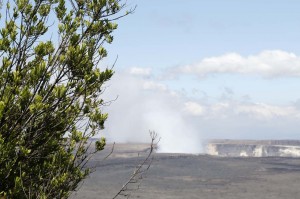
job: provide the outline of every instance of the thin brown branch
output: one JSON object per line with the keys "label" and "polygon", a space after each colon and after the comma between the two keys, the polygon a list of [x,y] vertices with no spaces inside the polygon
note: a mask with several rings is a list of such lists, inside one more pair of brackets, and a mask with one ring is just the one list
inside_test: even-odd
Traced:
{"label": "thin brown branch", "polygon": [[[155,146],[159,141],[159,139],[156,143],[157,137],[157,133],[153,132],[155,131],[150,131],[150,135],[151,139],[150,149],[147,156],[146,157],[142,162],[142,163],[138,165],[131,176],[128,181],[126,181],[122,187],[113,198],[114,199],[115,199],[120,196],[124,196],[128,198],[131,194],[132,193],[127,193],[139,189],[140,185],[140,184],[134,189],[130,189],[127,185],[139,183],[138,182],[142,179],[142,175],[147,171],[148,171],[152,163],[153,159],[152,155],[154,151],[155,147]],[[147,167],[144,169],[142,168]]]}

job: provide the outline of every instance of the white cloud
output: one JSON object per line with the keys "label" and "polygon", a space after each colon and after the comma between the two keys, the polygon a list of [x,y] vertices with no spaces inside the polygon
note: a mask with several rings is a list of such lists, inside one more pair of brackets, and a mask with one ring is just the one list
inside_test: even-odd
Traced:
{"label": "white cloud", "polygon": [[177,71],[189,74],[195,74],[199,76],[205,76],[209,74],[231,73],[246,74],[251,74],[260,75],[264,77],[292,76],[300,76],[300,57],[292,53],[287,52],[279,50],[271,50],[269,51],[263,51],[256,55],[252,55],[244,57],[236,53],[228,53],[224,55],[216,57],[205,58],[199,62],[194,64],[183,66],[176,69]]}
{"label": "white cloud", "polygon": [[145,68],[137,67],[133,67],[131,68],[130,69],[130,74],[142,76],[149,76],[151,73],[151,68]]}
{"label": "white cloud", "polygon": [[262,103],[246,103],[233,101],[221,102],[216,103],[208,105],[203,105],[199,103],[189,101],[184,104],[185,106],[184,111],[189,114],[193,116],[203,116],[202,119],[232,118],[239,117],[248,118],[246,119],[266,120],[279,119],[277,118],[287,117],[300,118],[300,111],[294,106],[278,106],[270,105]]}
{"label": "white cloud", "polygon": [[236,108],[236,112],[239,114],[247,114],[247,115],[255,117],[259,119],[270,119],[284,117],[289,117],[300,118],[300,112],[295,107],[291,106],[282,107],[280,106],[275,106],[264,104],[258,103],[260,104],[244,105],[240,105],[237,107]]}
{"label": "white cloud", "polygon": [[195,102],[189,101],[185,103],[184,104],[184,111],[192,115],[197,116],[203,116],[201,115],[205,114],[205,107],[200,105],[201,104],[199,104]]}
{"label": "white cloud", "polygon": [[143,84],[143,88],[146,90],[154,90],[167,91],[167,86],[161,83],[159,83],[152,81],[145,81]]}

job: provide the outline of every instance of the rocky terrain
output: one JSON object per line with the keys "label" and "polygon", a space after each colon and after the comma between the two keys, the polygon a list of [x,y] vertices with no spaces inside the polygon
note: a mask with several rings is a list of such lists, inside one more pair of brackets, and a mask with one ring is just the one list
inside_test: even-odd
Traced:
{"label": "rocky terrain", "polygon": [[[198,155],[186,154],[155,154],[154,159],[149,170],[140,182],[139,190],[135,190],[139,184],[132,184],[129,198],[150,199],[246,199],[300,199],[300,158],[282,157],[226,157],[214,156],[202,154]],[[111,199],[128,179],[131,175],[135,168],[144,158],[148,148],[148,145],[141,144],[137,145],[131,144],[117,144],[113,153],[108,159],[104,160],[105,155],[109,153],[111,149],[108,146],[105,151],[92,159],[90,164],[96,166],[95,171],[84,183],[78,191],[72,195],[72,199]],[[243,144],[250,144],[248,141]],[[265,146],[267,143],[260,143]]]}

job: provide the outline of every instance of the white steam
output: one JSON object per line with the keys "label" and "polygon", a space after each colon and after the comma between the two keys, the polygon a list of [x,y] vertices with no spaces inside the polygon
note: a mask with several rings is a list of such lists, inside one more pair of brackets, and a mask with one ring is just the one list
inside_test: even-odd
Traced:
{"label": "white steam", "polygon": [[119,98],[104,110],[109,112],[109,118],[106,124],[106,129],[108,140],[114,142],[149,142],[150,140],[149,130],[155,131],[161,139],[159,143],[159,151],[162,152],[198,153],[202,151],[200,133],[194,129],[193,126],[185,116],[182,113],[184,103],[183,103],[181,98],[173,93],[168,91],[167,87],[159,83],[145,79],[139,76],[134,76],[124,72],[123,74],[122,72],[115,75],[111,82],[111,86],[109,86],[106,99],[113,99],[117,96]]}

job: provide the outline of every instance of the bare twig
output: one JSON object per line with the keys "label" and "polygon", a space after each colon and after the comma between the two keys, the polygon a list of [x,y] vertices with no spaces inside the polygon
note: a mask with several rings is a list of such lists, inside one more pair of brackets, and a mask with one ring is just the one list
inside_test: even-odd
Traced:
{"label": "bare twig", "polygon": [[107,159],[113,152],[114,151],[115,141],[112,146],[112,148],[109,154],[103,158],[103,160]]}
{"label": "bare twig", "polygon": [[[157,142],[157,133],[153,132],[155,131],[150,131],[151,140],[150,149],[146,157],[141,164],[138,165],[129,179],[122,187],[118,192],[113,198],[114,199],[115,199],[120,196],[122,196],[128,198],[131,196],[132,191],[138,190],[140,187],[141,179],[143,178],[143,174],[147,171],[148,171],[153,161],[153,157],[152,155],[154,151],[155,147],[155,146],[160,140],[159,138]],[[129,188],[130,183],[131,184],[136,184],[138,185],[134,188]]]}

